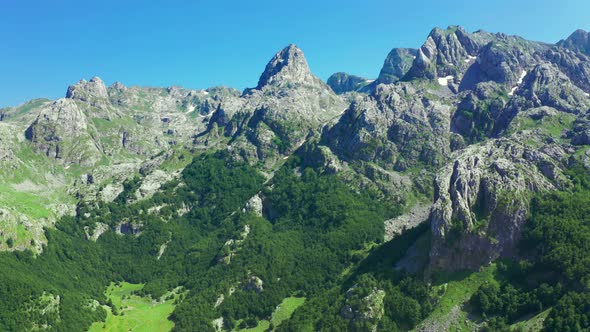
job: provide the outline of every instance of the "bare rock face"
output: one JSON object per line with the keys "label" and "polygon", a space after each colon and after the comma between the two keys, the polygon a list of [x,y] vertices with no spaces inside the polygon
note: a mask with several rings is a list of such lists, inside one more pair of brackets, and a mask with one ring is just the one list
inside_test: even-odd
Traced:
{"label": "bare rock face", "polygon": [[500,257],[511,257],[516,254],[516,244],[520,236],[528,211],[528,203],[531,193],[543,190],[547,190],[566,185],[567,181],[561,172],[559,156],[566,156],[565,151],[558,146],[546,146],[538,150],[534,150],[514,140],[506,139],[496,139],[481,145],[471,146],[461,152],[452,164],[440,170],[436,183],[435,201],[432,207],[430,218],[433,235],[433,242],[430,256],[432,267],[450,270],[471,269],[487,264]]}
{"label": "bare rock face", "polygon": [[93,77],[90,81],[82,80],[77,83],[77,84],[69,86],[66,94],[66,98],[71,99],[77,100],[88,103],[95,107],[99,108],[103,108],[107,107],[108,103],[108,96],[107,89],[103,81],[98,77]]}
{"label": "bare rock face", "polygon": [[376,80],[376,84],[390,84],[401,80],[410,69],[418,51],[419,50],[408,48],[394,48],[387,56],[379,75],[378,79]]}
{"label": "bare rock face", "polygon": [[559,41],[557,45],[561,47],[569,49],[590,55],[590,33],[580,29],[573,32],[567,39]]}
{"label": "bare rock face", "polygon": [[544,58],[549,62],[557,66],[561,72],[567,75],[574,84],[586,92],[590,92],[590,53],[583,54],[566,48],[555,47],[550,49],[544,54]]}
{"label": "bare rock face", "polygon": [[45,104],[26,131],[26,137],[48,156],[60,160],[65,164],[79,163],[90,166],[103,158],[125,159],[129,154],[142,158],[153,156],[174,146],[191,142],[194,136],[205,131],[212,114],[224,101],[231,105],[231,100],[239,97],[238,90],[220,87],[203,90],[189,90],[176,87],[156,88],[127,87],[117,82],[107,89],[100,78],[94,77],[89,81],[83,80],[69,87],[65,99]]}
{"label": "bare rock face", "polygon": [[412,229],[428,221],[429,214],[430,210],[430,204],[417,204],[407,213],[397,217],[385,221],[384,223],[385,229],[384,240],[389,241],[395,237],[403,233],[404,231]]}
{"label": "bare rock face", "polygon": [[523,71],[522,79],[519,84],[512,89],[513,94],[500,115],[496,118],[494,133],[499,134],[503,132],[509,125],[512,120],[520,113],[529,109],[544,106],[552,107],[559,111],[574,114],[585,114],[590,108],[590,102],[589,95],[577,85],[557,66],[553,64],[543,61],[533,66],[530,72]]}
{"label": "bare rock face", "polygon": [[250,198],[246,203],[244,210],[252,213],[258,216],[262,217],[263,206],[263,202],[259,194],[257,194]]}
{"label": "bare rock face", "polygon": [[99,152],[92,142],[91,138],[87,131],[88,125],[86,116],[74,101],[70,99],[59,99],[41,110],[35,121],[28,127],[25,134],[27,139],[33,143],[38,150],[42,151],[47,156],[58,160],[65,164],[74,163],[82,165],[91,165],[99,159]]}
{"label": "bare rock face", "polygon": [[[377,162],[385,167],[404,170],[419,163],[430,165],[441,165],[450,149],[449,137],[450,125],[451,103],[444,95],[436,96],[429,89],[408,83],[393,85],[378,85],[374,94],[353,102],[334,126],[326,130],[322,138],[322,144],[328,146],[341,159],[347,161],[357,160]],[[429,99],[424,98],[425,93],[433,97]]]}
{"label": "bare rock face", "polygon": [[429,35],[426,41],[418,51],[412,65],[404,79],[408,80],[416,78],[423,78],[434,79],[438,77],[455,76],[459,73],[464,72],[470,63],[471,57],[476,56],[480,48],[483,44],[489,38],[486,33],[480,33],[478,37],[468,33],[462,28],[457,26],[452,26],[444,30],[437,28],[433,29]]}
{"label": "bare rock face", "polygon": [[473,90],[467,91],[457,106],[457,111],[453,114],[452,121],[452,131],[456,132],[462,135],[466,141],[470,143],[480,141],[490,136],[497,130],[496,125],[497,121],[502,115],[508,101],[504,88],[500,85],[492,81],[478,83]]}
{"label": "bare rock face", "polygon": [[240,98],[220,105],[212,116],[206,133],[197,139],[198,143],[207,144],[220,139],[219,134],[231,138],[232,143],[229,149],[236,158],[246,160],[251,163],[263,161],[266,167],[270,167],[302,145],[310,136],[317,135],[322,125],[342,112],[345,107],[344,101],[332,91],[329,86],[311,73],[302,51],[292,44],[278,53],[271,59],[262,75],[256,88],[246,89]]}
{"label": "bare rock face", "polygon": [[571,133],[570,132],[571,140],[572,144],[577,145],[590,145],[590,114],[584,114],[579,117],[574,123],[574,127]]}
{"label": "bare rock face", "polygon": [[312,75],[303,52],[295,45],[291,44],[280,51],[270,60],[260,78],[256,88],[261,89],[267,85],[284,86],[289,83],[296,83],[306,85],[313,85],[317,84],[318,79]]}
{"label": "bare rock face", "polygon": [[584,91],[572,83],[570,79],[555,66],[551,64],[542,63],[535,66],[530,74],[526,75],[523,82],[523,87],[519,90],[518,95],[533,103],[532,107],[547,106],[552,107],[564,112],[573,113],[585,112],[590,109],[590,100],[587,96]]}

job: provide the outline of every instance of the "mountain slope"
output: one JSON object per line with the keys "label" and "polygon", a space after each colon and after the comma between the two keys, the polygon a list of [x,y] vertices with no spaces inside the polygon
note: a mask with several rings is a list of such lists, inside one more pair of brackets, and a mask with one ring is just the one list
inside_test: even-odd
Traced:
{"label": "mountain slope", "polygon": [[[572,304],[586,305],[588,292],[586,200],[590,184],[590,63],[582,31],[555,45],[484,31],[469,32],[455,26],[433,29],[420,49],[392,49],[375,82],[339,73],[326,84],[312,74],[302,50],[291,44],[271,57],[255,88],[239,91],[222,87],[204,89],[126,87],[117,82],[108,88],[98,77],[69,86],[65,99],[39,100],[0,110],[1,244],[0,271],[0,330],[85,330],[108,317],[126,318],[104,292],[119,281],[137,284],[137,296],[143,300],[175,298],[174,311],[165,325],[179,331],[235,330],[264,326],[277,331],[326,330],[438,330],[446,328],[503,330],[530,317],[555,330],[585,326],[584,311],[571,311]],[[287,316],[275,320],[279,306],[296,299],[297,305]]]}

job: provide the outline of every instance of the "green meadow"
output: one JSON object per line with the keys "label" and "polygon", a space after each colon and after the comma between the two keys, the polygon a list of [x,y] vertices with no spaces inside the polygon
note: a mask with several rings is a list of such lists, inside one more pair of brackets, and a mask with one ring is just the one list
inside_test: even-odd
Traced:
{"label": "green meadow", "polygon": [[179,294],[170,292],[162,297],[166,301],[158,300],[154,300],[149,297],[136,296],[134,292],[141,290],[144,285],[123,282],[118,285],[111,283],[106,292],[107,297],[111,300],[116,310],[113,311],[110,307],[106,306],[107,314],[106,322],[96,322],[91,325],[89,332],[109,331],[110,332],[126,332],[130,331],[137,332],[161,332],[170,331],[174,326],[173,322],[168,320],[168,316],[173,312],[175,305],[174,303]]}

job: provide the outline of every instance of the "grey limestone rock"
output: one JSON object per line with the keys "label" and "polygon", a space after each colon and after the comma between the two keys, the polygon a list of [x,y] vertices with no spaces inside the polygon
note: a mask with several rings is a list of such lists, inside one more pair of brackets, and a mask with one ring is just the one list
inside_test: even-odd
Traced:
{"label": "grey limestone rock", "polygon": [[571,34],[567,39],[559,41],[557,44],[558,46],[576,51],[590,55],[590,35],[588,32],[581,29],[578,29]]}
{"label": "grey limestone rock", "polygon": [[398,81],[403,78],[405,74],[409,71],[419,50],[408,48],[393,48],[387,56],[384,63],[377,80],[376,79],[376,84],[390,84]]}

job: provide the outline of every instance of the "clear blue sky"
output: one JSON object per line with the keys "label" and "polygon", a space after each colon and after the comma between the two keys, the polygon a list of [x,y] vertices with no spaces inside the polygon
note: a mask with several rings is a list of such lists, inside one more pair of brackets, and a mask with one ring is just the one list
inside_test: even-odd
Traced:
{"label": "clear blue sky", "polygon": [[314,73],[324,80],[334,72],[343,71],[371,78],[376,76],[389,50],[394,47],[420,47],[432,27],[460,24],[470,31],[481,29],[520,35],[528,39],[553,42],[566,37],[578,27],[590,31],[590,0],[522,0],[450,1],[320,0],[185,1],[175,0],[160,1],[142,0],[0,0],[0,106],[15,105],[36,97],[58,98],[63,96],[69,84],[98,75],[108,84],[119,81],[126,85],[164,86],[177,85],[198,89],[218,85],[232,86],[241,89],[254,86],[267,61],[280,49],[290,43],[295,43],[303,49]]}

